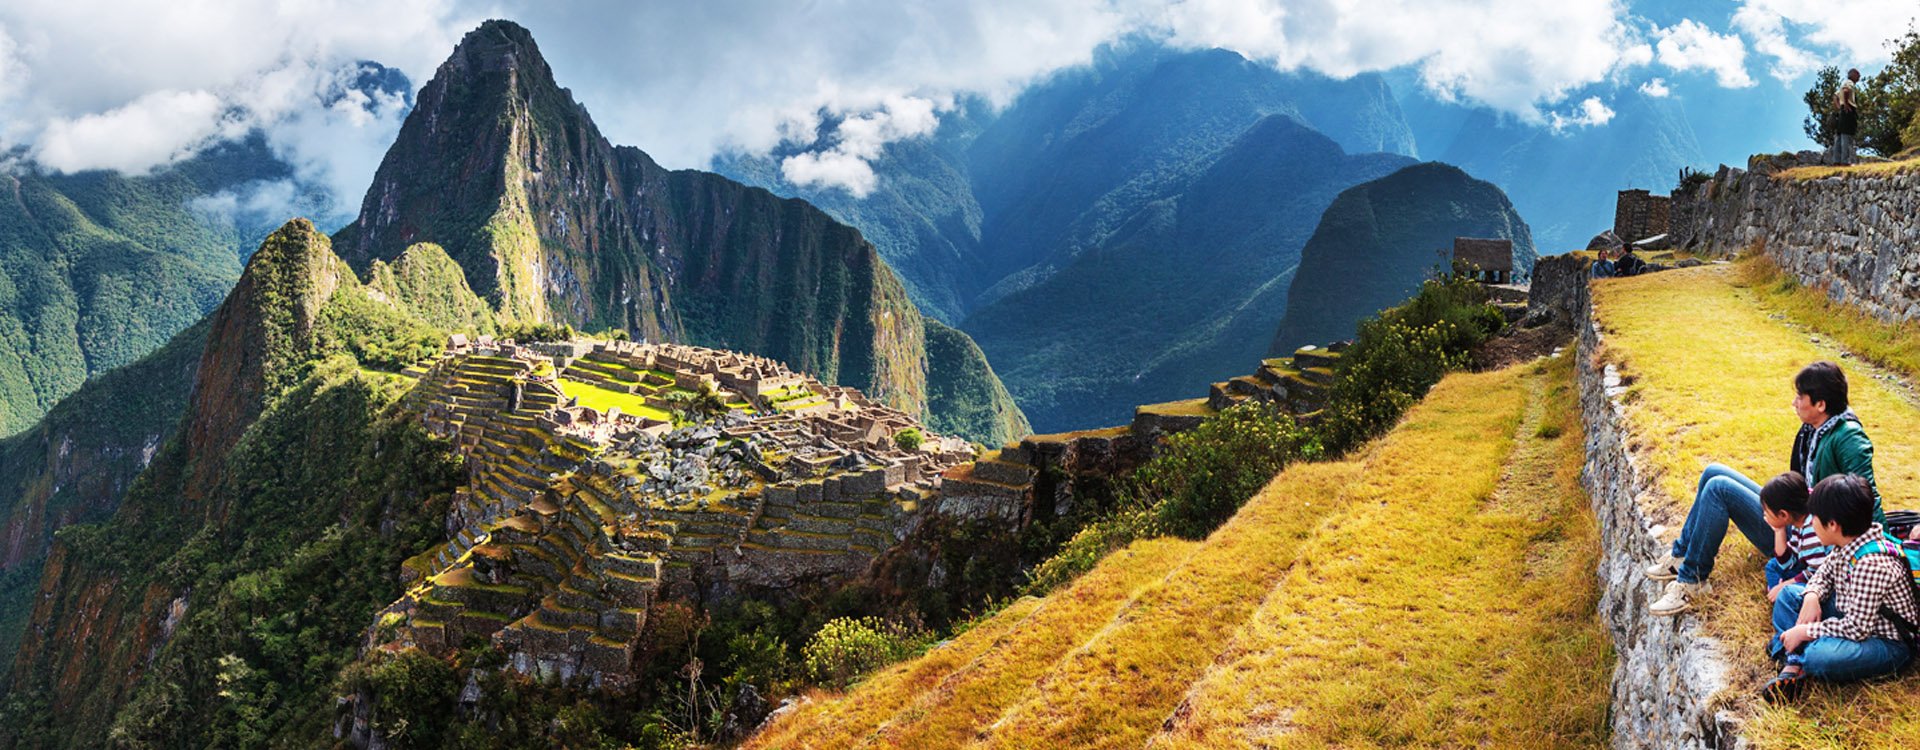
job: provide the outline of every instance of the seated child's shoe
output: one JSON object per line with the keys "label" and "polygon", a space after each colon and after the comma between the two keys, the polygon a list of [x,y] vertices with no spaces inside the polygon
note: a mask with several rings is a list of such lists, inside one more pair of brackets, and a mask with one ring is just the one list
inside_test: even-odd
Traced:
{"label": "seated child's shoe", "polygon": [[1761,689],[1761,696],[1768,704],[1779,704],[1793,701],[1803,692],[1809,679],[1803,670],[1784,670]]}
{"label": "seated child's shoe", "polygon": [[1642,571],[1648,579],[1656,581],[1668,581],[1676,579],[1679,566],[1684,562],[1684,558],[1667,556]]}
{"label": "seated child's shoe", "polygon": [[1661,597],[1650,605],[1650,612],[1655,615],[1675,615],[1691,610],[1691,599],[1704,591],[1705,583],[1685,583],[1675,580],[1667,584]]}

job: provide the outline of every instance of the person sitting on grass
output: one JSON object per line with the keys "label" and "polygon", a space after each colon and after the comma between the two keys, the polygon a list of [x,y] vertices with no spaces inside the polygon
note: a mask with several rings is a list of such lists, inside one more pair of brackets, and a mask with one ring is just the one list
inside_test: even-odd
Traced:
{"label": "person sitting on grass", "polygon": [[1804,585],[1826,555],[1827,549],[1819,540],[1806,509],[1810,492],[1805,479],[1799,472],[1789,471],[1776,476],[1759,490],[1765,522],[1774,530],[1774,555],[1764,565],[1768,600],[1774,601],[1783,586],[1795,583]]}
{"label": "person sitting on grass", "polygon": [[1832,551],[1806,585],[1787,583],[1774,601],[1772,618],[1776,635],[1768,646],[1769,655],[1786,663],[1781,673],[1762,688],[1765,701],[1776,702],[1796,698],[1809,678],[1837,682],[1874,678],[1896,672],[1912,659],[1909,628],[1920,621],[1920,603],[1916,602],[1911,570],[1899,540],[1892,538],[1875,519],[1876,501],[1870,483],[1861,477],[1845,474],[1824,478],[1813,490],[1808,505],[1818,538]]}
{"label": "person sitting on grass", "polygon": [[[1654,615],[1674,615],[1688,611],[1710,575],[1730,521],[1761,553],[1772,555],[1774,533],[1764,519],[1759,497],[1760,485],[1731,468],[1717,463],[1707,466],[1697,483],[1695,501],[1668,557],[1643,570],[1651,581],[1669,581],[1661,597],[1649,606]],[[1794,378],[1795,397],[1791,404],[1802,425],[1795,437],[1788,468],[1805,476],[1810,486],[1829,476],[1845,473],[1859,475],[1873,488],[1872,445],[1859,421],[1848,407],[1848,389],[1844,374],[1835,363],[1820,361],[1803,368]],[[1873,489],[1875,523],[1883,521],[1877,489]]]}

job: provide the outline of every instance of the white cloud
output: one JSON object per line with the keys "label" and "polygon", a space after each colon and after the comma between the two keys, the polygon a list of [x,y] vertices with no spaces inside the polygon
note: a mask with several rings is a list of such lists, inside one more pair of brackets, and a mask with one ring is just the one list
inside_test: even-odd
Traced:
{"label": "white cloud", "polygon": [[1866,68],[1883,64],[1891,58],[1886,43],[1920,21],[1920,5],[1908,0],[1743,0],[1733,17],[1733,26],[1753,40],[1756,52],[1774,59],[1769,72],[1783,82],[1791,82],[1823,65]]}
{"label": "white cloud", "polygon": [[[894,96],[886,98],[874,111],[848,117],[839,124],[831,137],[832,145],[827,150],[802,153],[782,160],[782,172],[786,179],[800,186],[817,185],[842,187],[857,197],[865,197],[876,186],[877,178],[870,166],[871,161],[879,156],[887,143],[933,133],[939,123],[937,110],[950,109],[952,103],[913,97]],[[803,119],[787,131],[807,133],[806,140],[811,140],[811,130],[800,131],[799,126],[810,120]]]}
{"label": "white cloud", "polygon": [[1581,127],[1590,127],[1604,125],[1614,117],[1615,112],[1597,97],[1590,97],[1581,101],[1569,115],[1557,112],[1549,113],[1548,118],[1550,126],[1555,132]]}
{"label": "white cloud", "polygon": [[1683,19],[1677,25],[1654,31],[1656,58],[1660,64],[1680,72],[1698,70],[1712,73],[1722,87],[1743,88],[1753,86],[1755,82],[1745,69],[1746,47],[1741,38],[1733,34],[1721,34],[1691,19]]}
{"label": "white cloud", "polygon": [[378,60],[423,83],[465,29],[480,18],[457,16],[449,0],[393,4],[369,0],[277,3],[242,11],[215,0],[128,3],[103,0],[8,0],[0,8],[0,149],[22,144],[39,165],[64,172],[100,168],[141,173],[260,128],[277,151],[294,163],[303,178],[330,187],[343,203],[357,204],[378,160],[366,158],[367,141],[377,139],[382,152],[399,122],[394,102],[326,96],[357,60]]}
{"label": "white cloud", "polygon": [[[931,133],[952,102],[973,94],[1004,104],[1030,84],[1064,68],[1088,64],[1100,46],[1138,35],[1184,48],[1224,47],[1279,68],[1313,70],[1338,77],[1410,66],[1437,96],[1488,106],[1533,124],[1561,128],[1598,124],[1594,86],[1623,83],[1629,73],[1652,63],[1715,74],[1726,86],[1741,82],[1741,40],[1690,21],[1654,30],[1618,0],[986,0],[964,3],[904,3],[870,0],[824,3],[748,0],[733,3],[494,0],[474,11],[445,0],[393,4],[374,0],[285,0],[244,14],[214,0],[122,4],[104,0],[11,0],[0,7],[0,100],[0,147],[22,142],[70,167],[109,165],[136,171],[175,158],[227,133],[234,122],[263,128],[276,150],[297,165],[304,179],[329,186],[351,211],[397,126],[397,102],[319,98],[354,60],[379,60],[423,84],[460,37],[486,16],[508,17],[530,28],[562,85],[570,87],[613,142],[638,146],[669,167],[700,167],[723,149],[763,152],[785,143],[814,144],[781,166],[788,179],[863,193],[874,186],[870,161],[886,143]],[[84,146],[85,125],[164,111],[182,117],[110,150]],[[1746,0],[1782,18],[1797,19],[1801,0]],[[160,105],[203,102],[210,95],[218,108],[164,110]],[[814,145],[821,122],[839,123]]]}
{"label": "white cloud", "polygon": [[1671,90],[1663,79],[1657,78],[1653,78],[1641,84],[1637,89],[1642,93],[1653,98],[1664,98],[1671,95]]}
{"label": "white cloud", "polygon": [[1419,69],[1423,82],[1441,96],[1484,104],[1536,123],[1543,121],[1542,108],[1559,103],[1576,90],[1646,62],[1651,53],[1625,19],[1626,7],[1614,0],[1565,0],[1548,4],[1531,0],[1379,0],[1363,3],[1311,0],[1283,3],[1258,0],[1190,0],[1174,4],[1159,15],[1172,43],[1190,47],[1223,46],[1286,69],[1307,68],[1340,77],[1410,65]]}
{"label": "white cloud", "polygon": [[193,154],[210,143],[233,123],[222,118],[223,103],[220,97],[205,91],[152,91],[125,105],[100,113],[49,122],[30,153],[38,163],[56,170],[112,169],[130,173],[143,173],[156,166]]}

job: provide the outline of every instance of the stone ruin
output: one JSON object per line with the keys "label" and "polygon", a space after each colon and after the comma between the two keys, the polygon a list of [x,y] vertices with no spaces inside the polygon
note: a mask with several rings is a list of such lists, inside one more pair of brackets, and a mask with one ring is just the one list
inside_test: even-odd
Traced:
{"label": "stone ruin", "polygon": [[[387,649],[413,645],[438,653],[486,641],[507,652],[510,668],[529,674],[617,687],[630,678],[654,602],[856,574],[933,512],[942,512],[942,485],[973,493],[968,479],[947,483],[946,475],[975,458],[967,442],[930,433],[912,417],[843,387],[824,385],[766,358],[690,346],[620,342],[525,344],[456,336],[440,360],[407,373],[418,381],[404,402],[433,434],[450,439],[467,461],[469,482],[457,491],[446,520],[450,541],[406,562],[407,594],[382,612],[369,644]],[[671,392],[710,390],[728,405],[724,414],[685,424],[577,405],[565,393],[570,384],[583,384],[665,405]],[[1030,483],[1032,473],[988,468],[978,482]],[[894,436],[909,427],[926,435],[918,450],[902,449]],[[955,500],[951,510],[977,516],[971,500]]]}
{"label": "stone ruin", "polygon": [[1464,264],[1471,267],[1475,280],[1491,284],[1508,284],[1514,282],[1512,255],[1513,247],[1511,239],[1456,237],[1453,242],[1452,257],[1456,266]]}
{"label": "stone ruin", "polygon": [[1619,190],[1617,199],[1613,232],[1625,245],[1637,245],[1651,238],[1664,238],[1670,232],[1670,197],[1665,195],[1655,195],[1644,189]]}

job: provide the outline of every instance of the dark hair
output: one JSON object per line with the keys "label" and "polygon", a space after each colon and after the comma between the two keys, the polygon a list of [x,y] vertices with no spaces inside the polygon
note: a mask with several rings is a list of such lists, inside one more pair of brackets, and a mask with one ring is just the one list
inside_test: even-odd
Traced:
{"label": "dark hair", "polygon": [[1847,75],[1849,79],[1856,79],[1861,76],[1860,72],[1855,68],[1850,68]]}
{"label": "dark hair", "polygon": [[1851,474],[1839,474],[1825,478],[1815,485],[1807,504],[1809,514],[1827,523],[1837,523],[1845,536],[1859,536],[1867,531],[1873,522],[1874,496],[1868,482],[1860,476]]}
{"label": "dark hair", "polygon": [[1765,484],[1759,492],[1760,499],[1766,508],[1778,512],[1784,512],[1796,515],[1807,515],[1809,492],[1804,476],[1797,471],[1788,471],[1777,476]]}
{"label": "dark hair", "polygon": [[1797,392],[1806,395],[1813,403],[1825,402],[1825,414],[1831,416],[1844,412],[1848,407],[1848,388],[1845,377],[1839,366],[1829,361],[1819,361],[1806,366],[1795,376],[1794,383]]}

